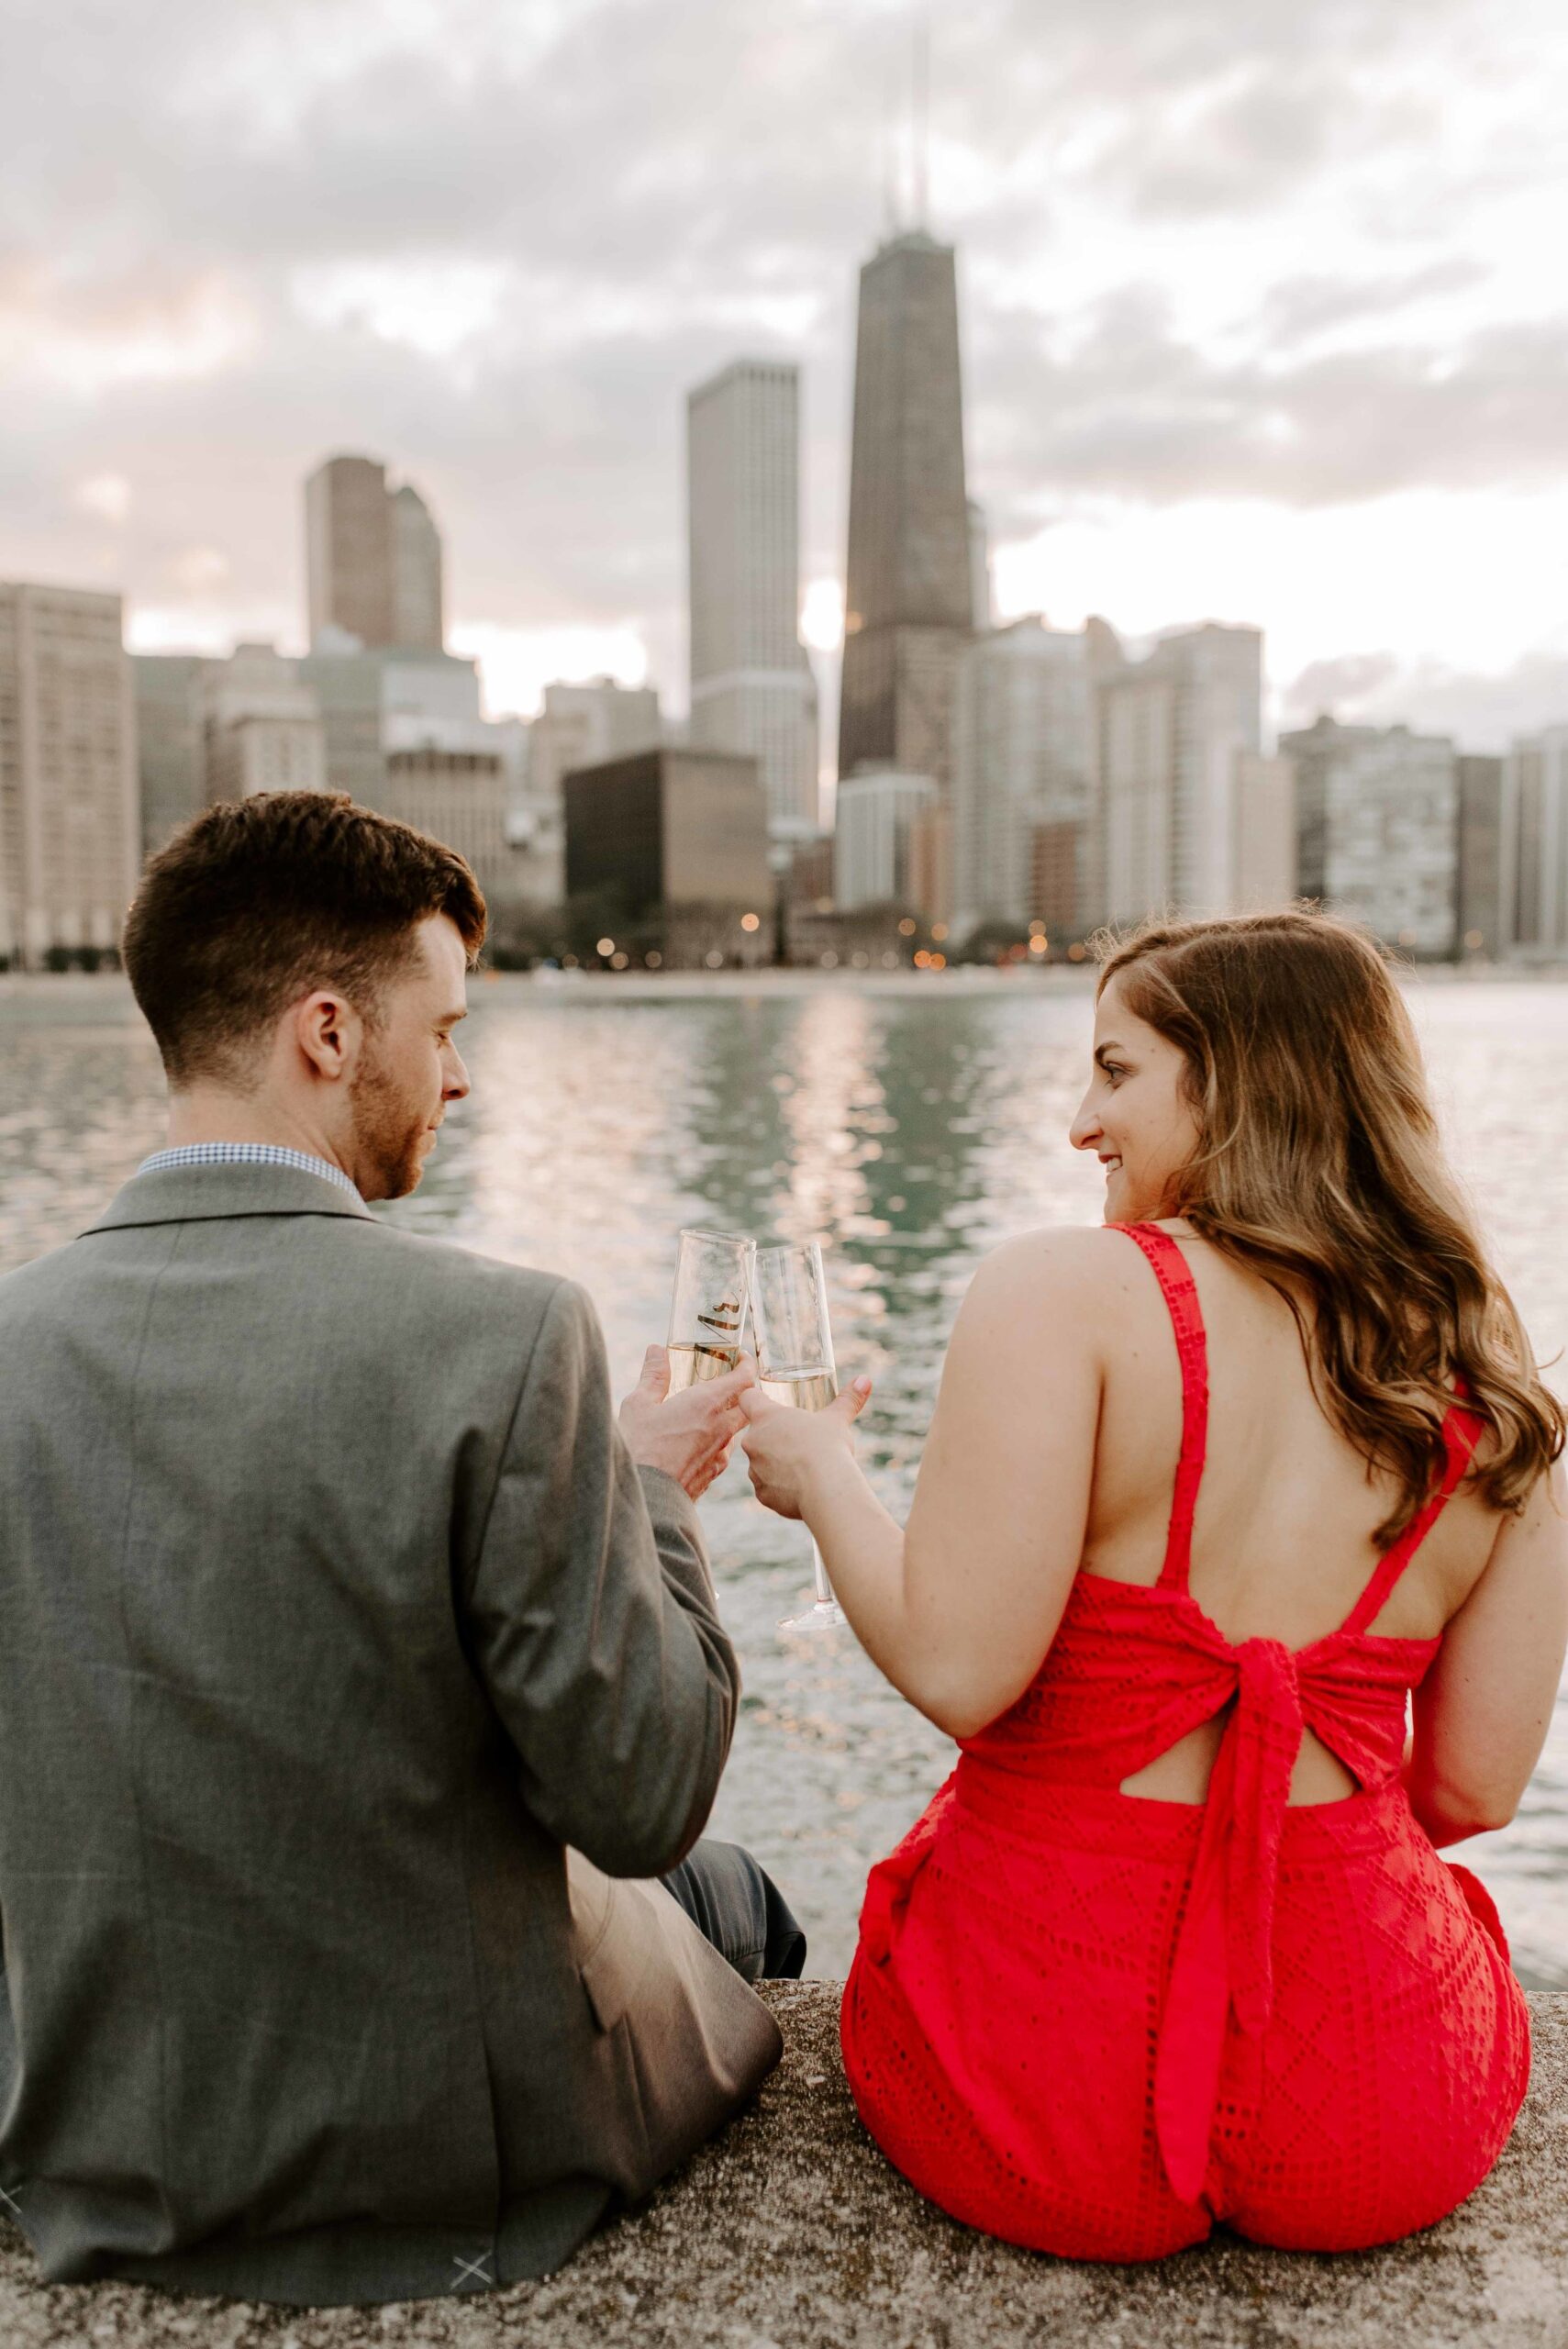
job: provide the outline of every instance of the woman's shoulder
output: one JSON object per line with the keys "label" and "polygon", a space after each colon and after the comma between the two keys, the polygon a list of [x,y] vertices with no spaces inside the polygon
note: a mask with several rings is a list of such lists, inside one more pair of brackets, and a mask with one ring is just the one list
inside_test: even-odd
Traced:
{"label": "woman's shoulder", "polygon": [[1061,1226],[1042,1227],[1010,1238],[983,1259],[975,1273],[971,1295],[995,1303],[1012,1297],[1034,1307],[1048,1301],[1060,1307],[1070,1302],[1106,1309],[1122,1300],[1140,1298],[1148,1276],[1138,1250],[1119,1226]]}

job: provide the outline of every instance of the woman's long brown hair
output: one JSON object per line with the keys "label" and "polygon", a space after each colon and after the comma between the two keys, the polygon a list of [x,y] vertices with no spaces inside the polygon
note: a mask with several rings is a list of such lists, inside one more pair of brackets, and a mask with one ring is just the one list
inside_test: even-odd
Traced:
{"label": "woman's long brown hair", "polygon": [[1485,1429],[1472,1485],[1492,1508],[1516,1510],[1564,1445],[1565,1411],[1541,1381],[1515,1306],[1487,1261],[1466,1201],[1440,1150],[1418,1044],[1400,990],[1373,941],[1347,923],[1312,911],[1294,910],[1211,921],[1153,924],[1102,946],[1101,993],[1113,978],[1128,1008],[1182,1051],[1201,1139],[1163,1210],[1271,1284],[1292,1308],[1322,1406],[1370,1466],[1393,1475],[1400,1497],[1374,1538],[1389,1546],[1423,1507],[1446,1464],[1442,1424],[1458,1377]]}

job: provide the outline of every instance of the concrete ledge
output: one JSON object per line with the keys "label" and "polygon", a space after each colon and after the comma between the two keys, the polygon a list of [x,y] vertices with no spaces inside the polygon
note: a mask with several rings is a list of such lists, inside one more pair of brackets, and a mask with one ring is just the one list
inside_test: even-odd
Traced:
{"label": "concrete ledge", "polygon": [[843,2079],[837,2047],[838,1987],[811,1983],[770,1989],[786,2040],[786,2058],[758,2103],[641,2210],[604,2232],[556,2277],[499,2295],[385,2309],[306,2312],[168,2297],[132,2288],[44,2288],[16,2230],[0,2225],[0,2343],[6,2349],[139,2349],[147,2343],[221,2344],[221,2349],[349,2349],[349,2344],[438,2344],[446,2349],[1001,2349],[1001,2344],[1063,2343],[1076,2349],[1562,2349],[1568,2341],[1568,1994],[1533,1998],[1537,2054],[1530,2099],[1502,2163],[1473,2199],[1439,2228],[1378,2253],[1329,2257],[1268,2253],[1228,2238],[1148,2268],[1077,2266],[1023,2254],[963,2230],[917,2199],[860,2132]]}

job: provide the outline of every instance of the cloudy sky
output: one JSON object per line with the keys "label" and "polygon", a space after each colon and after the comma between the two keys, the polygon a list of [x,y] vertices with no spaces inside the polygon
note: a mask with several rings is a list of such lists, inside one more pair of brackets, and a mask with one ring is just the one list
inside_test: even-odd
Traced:
{"label": "cloudy sky", "polygon": [[[123,586],[135,645],[222,649],[238,634],[302,640],[301,478],[324,452],[353,447],[383,455],[428,495],[447,539],[453,642],[481,655],[492,708],[529,707],[546,675],[650,672],[681,706],[684,656],[680,436],[684,389],[740,351],[795,353],[806,367],[807,626],[830,645],[841,574],[855,267],[883,231],[889,123],[902,113],[909,0],[0,0],[0,574]],[[1073,624],[1095,609],[1132,635],[1206,617],[1263,624],[1278,716],[1404,717],[1492,747],[1515,728],[1568,716],[1568,9],[1540,0],[934,0],[931,153],[932,225],[959,244],[972,487],[991,515],[998,609]]]}

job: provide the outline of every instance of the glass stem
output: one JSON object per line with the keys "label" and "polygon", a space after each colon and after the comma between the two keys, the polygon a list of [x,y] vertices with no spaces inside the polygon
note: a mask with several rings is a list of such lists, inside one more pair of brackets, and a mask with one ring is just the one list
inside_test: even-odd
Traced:
{"label": "glass stem", "polygon": [[817,1600],[819,1605],[831,1605],[836,1603],[819,1547],[813,1538],[812,1548],[813,1566]]}

